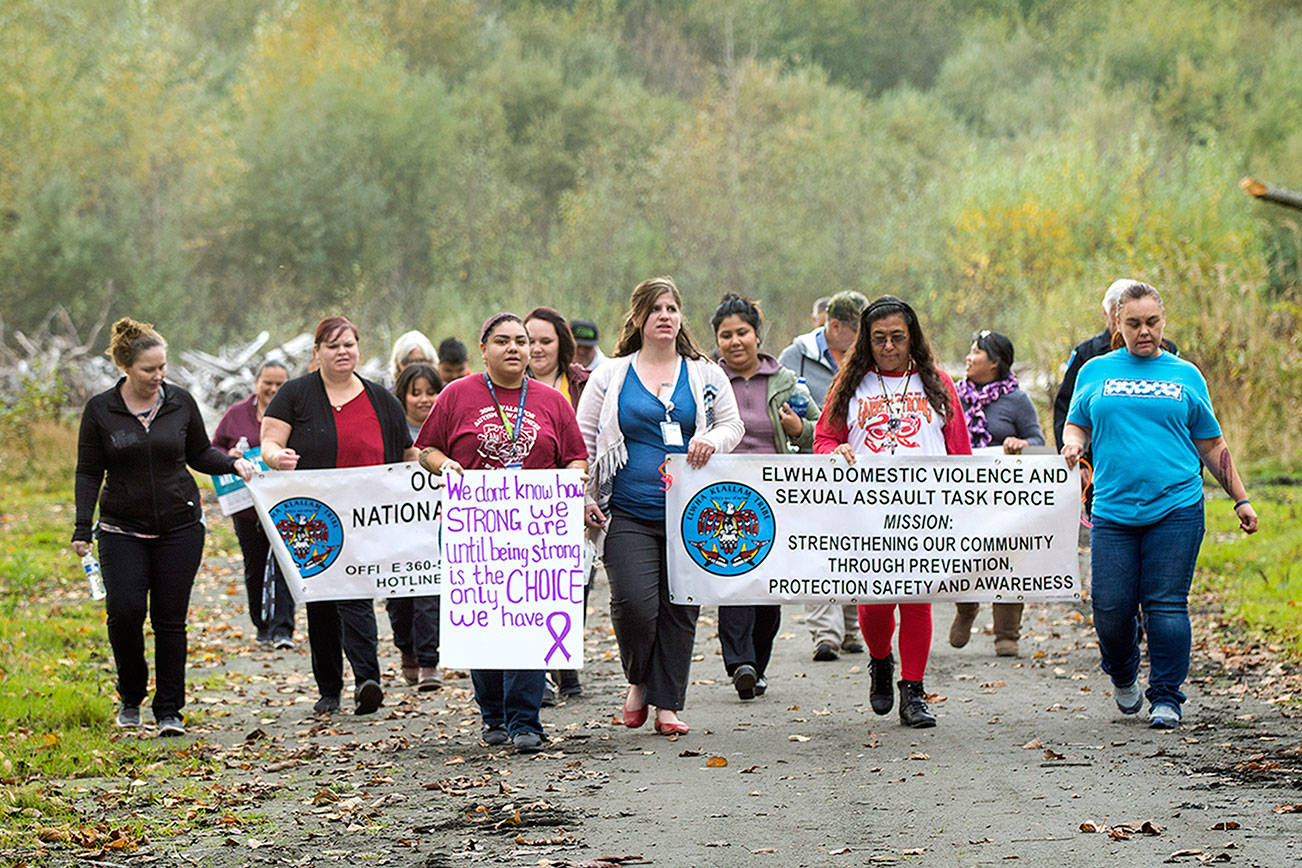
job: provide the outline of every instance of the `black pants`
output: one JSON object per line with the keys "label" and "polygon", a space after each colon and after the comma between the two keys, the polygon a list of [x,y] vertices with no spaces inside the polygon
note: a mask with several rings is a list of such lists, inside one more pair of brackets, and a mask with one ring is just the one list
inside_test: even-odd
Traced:
{"label": "black pants", "polygon": [[781,613],[781,605],[719,606],[719,633],[726,673],[731,677],[738,666],[748,664],[754,666],[758,676],[763,677],[771,656],[773,643],[779,628]]}
{"label": "black pants", "polygon": [[438,666],[439,656],[440,600],[437,595],[413,597],[391,597],[386,600],[386,609],[393,633],[394,643],[400,651],[415,658],[419,667],[433,668]]}
{"label": "black pants", "polygon": [[99,556],[107,592],[106,607],[108,633],[117,669],[117,688],[123,706],[140,706],[146,694],[149,674],[145,656],[143,625],[147,610],[155,636],[155,661],[156,687],[152,707],[156,719],[179,713],[185,702],[185,671],[187,650],[186,619],[192,585],[202,557],[205,528],[197,523],[150,540],[102,530],[99,536]]}
{"label": "black pants", "polygon": [[669,601],[664,522],[648,522],[618,511],[612,515],[605,545],[605,563],[610,584],[612,621],[620,651],[625,676],[629,684],[644,684],[647,703],[660,708],[677,711],[684,707],[699,606],[674,605]]}
{"label": "black pants", "polygon": [[355,684],[359,686],[366,681],[380,681],[377,649],[378,635],[373,601],[369,599],[355,600],[319,601],[306,603],[309,642],[314,676],[321,696],[340,696],[343,685],[343,657],[346,656],[353,669]]}
{"label": "black pants", "polygon": [[243,556],[245,584],[250,618],[256,630],[258,641],[268,641],[284,637],[292,637],[294,629],[294,602],[284,578],[270,551],[270,544],[256,515],[237,513],[231,517]]}

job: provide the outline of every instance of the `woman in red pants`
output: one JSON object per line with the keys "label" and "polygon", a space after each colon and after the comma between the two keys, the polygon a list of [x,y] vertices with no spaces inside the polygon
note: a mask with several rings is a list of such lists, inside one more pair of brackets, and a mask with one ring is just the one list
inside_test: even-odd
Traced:
{"label": "woman in red pants", "polygon": [[[937,365],[913,309],[901,299],[887,295],[874,300],[861,314],[859,331],[849,360],[844,363],[829,389],[824,409],[815,430],[814,452],[840,454],[852,465],[858,455],[906,454],[923,455],[971,454],[969,435],[953,382]],[[937,720],[925,705],[923,683],[932,634],[931,603],[900,603],[899,644],[901,669],[899,714],[902,724],[915,728],[933,727]],[[887,714],[893,706],[894,658],[892,654],[896,603],[858,606],[860,625],[871,655],[870,705],[877,714]]]}

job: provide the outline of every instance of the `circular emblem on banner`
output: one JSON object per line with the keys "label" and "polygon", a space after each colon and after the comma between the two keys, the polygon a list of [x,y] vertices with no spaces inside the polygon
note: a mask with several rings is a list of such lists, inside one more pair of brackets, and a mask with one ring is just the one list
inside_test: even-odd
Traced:
{"label": "circular emblem on banner", "polygon": [[743,483],[721,482],[707,486],[692,497],[682,514],[681,533],[686,550],[694,562],[709,573],[721,576],[737,576],[748,572],[758,566],[771,550],[776,531],[775,520],[770,506],[758,492]]}
{"label": "circular emblem on banner", "polygon": [[344,537],[342,525],[336,513],[326,504],[316,499],[299,497],[282,501],[271,508],[268,513],[305,580],[326,570],[336,559],[342,547]]}

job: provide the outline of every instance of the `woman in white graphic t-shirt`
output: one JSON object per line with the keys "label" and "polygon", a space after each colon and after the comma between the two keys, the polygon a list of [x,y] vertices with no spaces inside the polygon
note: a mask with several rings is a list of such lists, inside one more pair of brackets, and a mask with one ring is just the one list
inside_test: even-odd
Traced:
{"label": "woman in white graphic t-shirt", "polygon": [[[854,348],[828,390],[826,403],[816,427],[814,452],[839,454],[852,465],[856,455],[926,455],[971,454],[970,441],[961,406],[951,379],[938,367],[912,307],[895,296],[881,296],[863,311]],[[902,724],[915,728],[934,727],[936,720],[924,701],[923,679],[930,649],[932,626],[931,603],[901,603],[899,640],[901,668],[899,716]],[[897,604],[859,605],[860,626],[871,653],[870,703],[877,714],[887,714],[894,705],[892,644]]]}

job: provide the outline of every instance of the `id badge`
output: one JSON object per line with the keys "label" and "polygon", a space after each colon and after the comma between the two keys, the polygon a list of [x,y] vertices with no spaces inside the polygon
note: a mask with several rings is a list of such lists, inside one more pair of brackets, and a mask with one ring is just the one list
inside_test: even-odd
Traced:
{"label": "id badge", "polygon": [[680,425],[676,422],[662,421],[660,425],[664,445],[671,447],[679,447],[683,446],[683,439]]}

